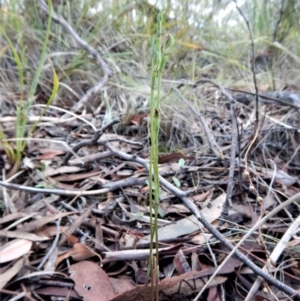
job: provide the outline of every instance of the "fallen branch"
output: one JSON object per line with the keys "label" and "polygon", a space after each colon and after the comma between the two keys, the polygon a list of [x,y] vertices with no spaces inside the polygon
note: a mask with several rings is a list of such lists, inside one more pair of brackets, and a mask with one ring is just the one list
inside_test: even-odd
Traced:
{"label": "fallen branch", "polygon": [[104,132],[120,121],[119,118],[115,118],[117,119],[114,119],[110,122],[102,127],[101,129],[96,131],[91,139],[89,139],[81,141],[72,148],[73,152],[68,152],[63,159],[62,165],[67,165],[70,158],[72,157],[73,153],[77,153],[81,148],[88,146],[92,146],[97,144],[97,142]]}

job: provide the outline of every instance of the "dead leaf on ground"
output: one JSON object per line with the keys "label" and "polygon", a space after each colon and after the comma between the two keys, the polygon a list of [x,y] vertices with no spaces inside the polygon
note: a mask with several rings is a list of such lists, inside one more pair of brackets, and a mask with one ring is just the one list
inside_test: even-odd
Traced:
{"label": "dead leaf on ground", "polygon": [[[176,238],[180,236],[187,235],[199,230],[199,222],[195,216],[190,216],[180,220],[174,223],[165,226],[158,229],[158,234],[159,240],[167,240]],[[226,194],[224,193],[211,202],[210,207],[206,207],[200,210],[202,214],[207,221],[211,223],[217,219],[221,215],[226,198]],[[150,240],[150,234],[138,242],[137,245],[141,244],[145,242],[145,240]]]}
{"label": "dead leaf on ground", "polygon": [[134,288],[135,286],[132,280],[131,279],[115,278],[109,277],[110,281],[112,284],[116,293],[117,294],[121,294],[125,292]]}
{"label": "dead leaf on ground", "polygon": [[63,260],[70,257],[75,261],[80,261],[96,256],[100,259],[100,263],[102,260],[101,256],[93,251],[88,247],[87,246],[80,243],[75,243],[72,249],[64,253],[57,257],[56,266],[60,264]]}
{"label": "dead leaf on ground", "polygon": [[174,258],[173,261],[174,266],[176,270],[179,275],[182,274],[186,273],[191,272],[191,268],[182,250],[183,249],[179,249],[177,253],[176,253]]}
{"label": "dead leaf on ground", "polygon": [[82,170],[82,168],[75,166],[64,166],[60,167],[57,167],[53,168],[49,167],[43,172],[44,177],[48,177],[60,174],[73,173],[74,173],[78,172]]}
{"label": "dead leaf on ground", "polygon": [[203,193],[195,195],[191,197],[194,202],[203,202],[213,193],[213,189],[211,189]]}
{"label": "dead leaf on ground", "polygon": [[53,214],[55,215],[41,217],[37,220],[30,222],[23,226],[23,231],[27,231],[29,232],[35,230],[36,230],[51,222],[53,222],[59,219],[60,218],[66,217],[66,216],[75,214],[77,212],[62,212],[64,213]]}
{"label": "dead leaf on ground", "polygon": [[53,178],[53,180],[60,182],[71,182],[80,180],[87,179],[89,178],[100,174],[104,172],[102,171],[96,170],[98,171],[83,172],[79,174],[66,174],[58,176]]}
{"label": "dead leaf on ground", "polygon": [[[57,233],[57,226],[51,225],[53,226],[45,226],[35,231],[35,234],[42,237],[52,237],[56,235]],[[68,229],[68,226],[60,226],[60,230],[62,234],[63,233]]]}
{"label": "dead leaf on ground", "polygon": [[20,238],[25,239],[32,241],[45,241],[50,239],[50,237],[41,236],[31,233],[19,231],[12,231],[0,230],[0,237],[16,238]]}
{"label": "dead leaf on ground", "polygon": [[[0,289],[4,288],[7,283],[20,271],[24,264],[24,258],[22,257],[16,262],[12,265],[12,267],[5,271],[6,272],[1,273],[0,282]],[[1,254],[0,256],[1,258]]]}
{"label": "dead leaf on ground", "polygon": [[33,242],[25,239],[15,239],[11,241],[10,241],[2,246],[0,249],[0,263],[3,263],[8,262],[21,257],[27,254],[31,249]]}
{"label": "dead leaf on ground", "polygon": [[51,297],[62,297],[66,299],[64,300],[69,300],[69,296],[70,297],[77,299],[81,299],[79,295],[73,290],[72,290],[69,288],[59,287],[55,287],[47,286],[47,287],[34,290],[35,293],[38,294]]}
{"label": "dead leaf on ground", "polygon": [[49,160],[54,158],[55,157],[66,153],[66,151],[64,150],[60,150],[52,149],[54,150],[46,149],[39,149],[39,152],[43,154],[37,156],[36,159],[39,160]]}
{"label": "dead leaf on ground", "polygon": [[0,219],[0,225],[3,224],[14,221],[14,220],[18,220],[22,218],[24,218],[25,219],[21,221],[26,221],[24,220],[29,219],[39,214],[39,212],[31,212],[30,214],[21,212],[15,212],[17,213],[12,213],[5,216],[1,218]]}
{"label": "dead leaf on ground", "polygon": [[[207,277],[201,279],[197,276],[199,272],[189,272],[191,273],[186,273],[179,276],[175,276],[171,278],[166,278],[160,282],[159,281],[158,287],[160,294],[167,296],[172,296],[175,294],[180,294],[189,296],[193,293],[200,291],[207,281]],[[122,294],[121,293],[108,301],[152,301],[152,296],[151,289],[149,285],[139,285],[131,290],[129,290]],[[211,283],[210,283],[209,287],[213,287],[226,281],[228,279],[225,277],[215,277]]]}
{"label": "dead leaf on ground", "polygon": [[175,152],[170,154],[159,156],[158,162],[159,164],[163,164],[176,161],[177,163],[179,159],[190,160],[194,160],[195,156],[193,155],[186,155],[182,152]]}
{"label": "dead leaf on ground", "polygon": [[116,294],[115,290],[108,276],[100,266],[95,263],[87,261],[83,261],[78,263],[77,263],[70,266],[69,271],[71,275],[70,278],[74,280],[75,284],[75,291],[86,301],[105,301],[109,300],[115,296]]}
{"label": "dead leaf on ground", "polygon": [[59,245],[61,245],[67,240],[68,236],[73,234],[80,226],[83,222],[90,214],[94,206],[94,204],[93,204],[87,208],[79,217],[75,219],[64,233],[66,235],[61,236],[59,243]]}

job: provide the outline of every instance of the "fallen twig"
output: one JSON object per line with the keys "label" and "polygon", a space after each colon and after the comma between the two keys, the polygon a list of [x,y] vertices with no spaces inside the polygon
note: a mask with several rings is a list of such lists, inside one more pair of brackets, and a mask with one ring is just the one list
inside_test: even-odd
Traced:
{"label": "fallen twig", "polygon": [[118,123],[121,120],[118,118],[116,118],[112,120],[112,121],[105,125],[99,130],[95,132],[93,137],[90,139],[81,141],[72,148],[73,152],[71,152],[67,153],[63,159],[62,165],[67,165],[69,160],[72,156],[73,153],[77,153],[80,149],[86,146],[89,146],[96,145],[99,139],[107,129],[111,128],[114,124]]}

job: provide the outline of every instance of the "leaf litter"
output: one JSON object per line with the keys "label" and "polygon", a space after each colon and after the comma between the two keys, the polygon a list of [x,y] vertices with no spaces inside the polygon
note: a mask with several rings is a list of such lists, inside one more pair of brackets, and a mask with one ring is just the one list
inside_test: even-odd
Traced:
{"label": "leaf litter", "polygon": [[[33,134],[40,139],[29,141],[23,163],[22,174],[16,174],[12,185],[2,177],[4,205],[0,220],[0,300],[29,296],[33,298],[57,298],[105,301],[130,300],[151,301],[151,284],[146,283],[147,263],[150,233],[148,200],[147,169],[143,162],[148,160],[150,143],[147,134],[147,110],[120,118],[109,126],[102,113],[101,119],[89,113],[73,114],[74,124],[59,119],[60,131],[55,127],[59,113],[47,112],[47,126],[40,125]],[[229,100],[219,94],[217,89],[207,84],[194,83],[190,85],[183,82],[166,85],[165,89],[171,94],[174,87],[188,100],[200,98],[208,105],[197,110],[189,103],[186,107],[174,93],[174,99],[183,107],[182,116],[191,123],[189,132],[174,113],[172,121],[162,120],[161,145],[164,149],[159,160],[159,172],[162,177],[182,191],[195,205],[206,220],[222,233],[233,244],[237,243],[243,236],[264,214],[288,198],[299,193],[299,111],[271,103],[262,104],[260,112],[264,117],[250,156],[244,156],[252,142],[254,109],[252,105],[236,103],[235,110],[240,137],[234,174],[232,206],[228,206],[226,192],[229,183],[230,153],[233,131],[230,116]],[[162,186],[158,236],[160,263],[158,288],[161,300],[173,300],[180,297],[190,301],[204,286],[228,253],[227,249],[192,215],[179,196],[171,192],[166,186]],[[240,249],[251,260],[261,267],[268,266],[268,257],[279,243],[298,215],[298,204],[290,204],[244,242]],[[237,258],[231,257],[221,269],[200,300],[221,300],[221,283],[228,300],[243,300],[258,277]],[[270,273],[277,269],[278,278],[294,289],[299,291],[299,239],[295,230],[280,252],[282,260],[270,266]],[[274,300],[275,287],[264,284],[265,291],[254,292],[256,300]],[[111,96],[119,92],[108,83],[106,89]],[[121,85],[126,83],[115,76],[116,82]],[[10,167],[8,163],[5,172],[9,172]],[[7,158],[1,153],[4,163]],[[63,139],[65,144],[60,143],[58,139]]]}
{"label": "leaf litter", "polygon": [[[33,277],[23,285],[34,287],[35,293],[43,297],[52,296],[89,300],[151,300],[151,293],[147,293],[149,288],[145,283],[140,284],[142,273],[146,273],[149,243],[149,211],[147,201],[147,173],[143,166],[117,157],[112,153],[103,160],[93,161],[90,166],[65,168],[59,164],[60,155],[53,157],[44,172],[45,181],[55,175],[54,181],[48,181],[50,189],[61,189],[61,184],[68,183],[68,190],[77,190],[79,195],[59,196],[49,202],[49,193],[37,194],[38,198],[33,200],[34,194],[26,192],[28,201],[18,204],[16,213],[4,213],[0,220],[1,227],[0,236],[8,241],[3,241],[0,251],[3,296],[9,296],[10,291],[22,292],[21,280],[16,281],[24,275],[33,272],[47,253],[56,234],[57,227],[52,224],[61,219],[60,239],[55,246],[53,269],[65,274],[65,280],[47,273]],[[262,212],[275,205],[282,196],[278,189],[293,189],[297,192],[297,180],[295,174],[289,175],[288,170],[272,170],[272,166],[263,169],[252,163],[249,177],[242,174],[241,184],[238,180],[239,169],[236,168],[235,196],[232,208],[224,215],[226,207],[226,185],[228,168],[226,161],[213,156],[205,158],[201,153],[201,149],[194,148],[184,157],[185,163],[181,168],[172,156],[165,157],[159,167],[160,173],[171,182],[174,174],[180,182],[182,191],[189,191],[192,200],[206,219],[217,227],[222,219],[221,231],[232,241],[238,240],[245,228],[251,226],[251,219],[255,221]],[[159,223],[159,247],[161,266],[159,287],[161,300],[167,300],[170,296],[182,294],[189,298],[199,291],[209,276],[216,270],[206,244],[210,243],[218,264],[227,252],[205,229],[201,233],[199,221],[181,204],[179,199],[162,187],[161,197],[162,223]],[[213,288],[222,283],[227,286],[233,283],[248,287],[255,277],[252,272],[244,274],[241,261],[225,265],[209,289],[206,296],[207,300],[217,300],[219,292]],[[264,253],[275,247],[279,232],[270,224],[268,228],[262,228],[258,237],[256,233],[252,239],[259,240],[265,246],[259,250],[244,243],[244,251],[248,253],[260,263],[265,262]],[[128,136],[126,141],[115,143],[115,147],[130,154],[135,154],[142,149],[130,148],[130,141],[138,138]],[[294,238],[282,252],[288,257],[294,258],[296,253],[298,244]],[[295,258],[292,267],[282,270],[286,277],[291,277],[291,284],[298,276]],[[90,190],[108,187],[107,191],[101,194],[81,195],[82,187],[86,187]],[[35,176],[35,170],[30,170],[27,165],[27,172],[31,177],[33,187],[40,183],[40,178]],[[162,274],[165,265],[172,267],[172,272],[167,277]],[[256,200],[257,195],[265,196],[264,206],[259,205]],[[289,216],[278,216],[276,223],[281,222],[288,223]],[[251,182],[255,182],[258,195],[248,188]],[[31,212],[26,209],[39,203],[38,212]],[[125,283],[125,290],[113,288],[121,286],[118,281]],[[258,149],[251,160],[260,159]],[[240,200],[241,192],[245,196],[246,203]],[[21,177],[15,183],[24,186]],[[102,144],[98,152],[106,151]],[[265,185],[273,179],[272,187]],[[8,190],[8,194],[14,193],[15,189]],[[243,191],[239,191],[239,184],[243,186]],[[108,274],[114,274],[113,282]],[[41,269],[47,271],[47,264]],[[290,205],[289,212],[295,211]],[[126,142],[126,148],[120,146]]]}

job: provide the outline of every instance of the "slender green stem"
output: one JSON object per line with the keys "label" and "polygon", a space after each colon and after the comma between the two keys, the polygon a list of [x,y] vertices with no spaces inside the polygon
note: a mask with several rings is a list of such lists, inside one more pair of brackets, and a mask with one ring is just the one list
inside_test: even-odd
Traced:
{"label": "slender green stem", "polygon": [[[150,249],[148,269],[148,277],[151,277],[152,299],[154,299],[154,288],[153,282],[155,276],[156,285],[154,287],[157,288],[159,269],[158,238],[158,226],[157,224],[159,208],[160,190],[159,178],[158,161],[159,132],[160,122],[160,95],[161,87],[162,71],[166,62],[167,56],[170,52],[174,43],[174,38],[170,35],[164,36],[162,32],[163,10],[158,14],[157,21],[157,35],[153,38],[151,51],[152,59],[150,109],[150,126],[151,148],[150,155],[149,178],[149,197],[150,219],[150,227],[151,225],[150,234]],[[155,240],[156,246],[155,266],[153,266],[153,245]],[[158,300],[158,290],[156,289],[155,292],[156,300]],[[153,271],[157,271],[155,275],[153,275]],[[154,210],[154,220],[153,217],[153,208]],[[154,193],[154,200],[153,197],[153,191]]]}

